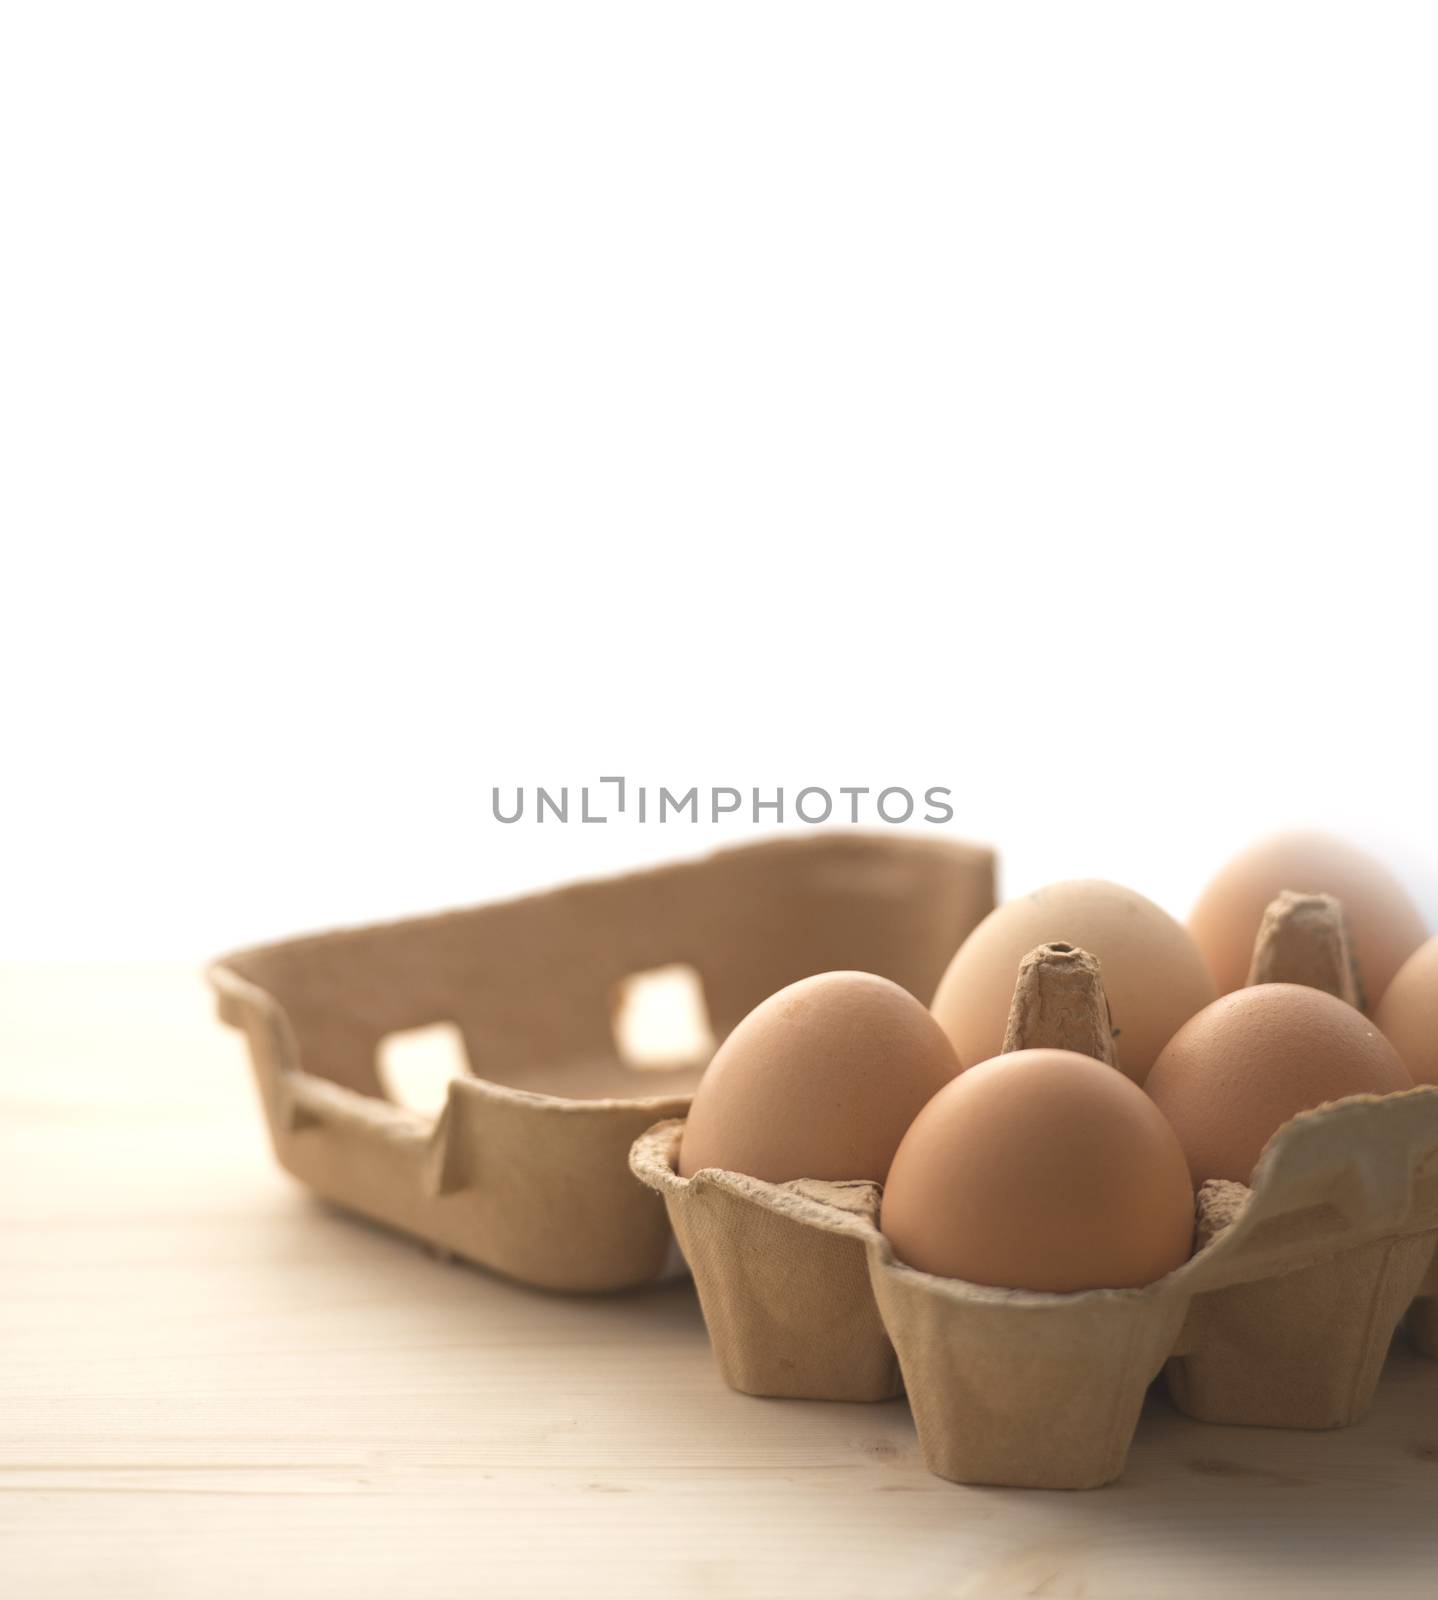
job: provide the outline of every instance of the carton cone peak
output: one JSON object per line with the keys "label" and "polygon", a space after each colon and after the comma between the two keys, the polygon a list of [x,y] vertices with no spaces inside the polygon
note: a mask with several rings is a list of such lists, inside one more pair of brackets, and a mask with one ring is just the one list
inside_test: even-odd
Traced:
{"label": "carton cone peak", "polygon": [[1278,982],[1294,983],[1320,989],[1362,1010],[1364,998],[1342,904],[1335,896],[1283,891],[1268,905],[1260,925],[1247,981],[1248,986]]}
{"label": "carton cone peak", "polygon": [[1021,961],[1003,1043],[1003,1053],[1040,1047],[1074,1051],[1116,1066],[1110,1010],[1101,980],[1100,963],[1094,955],[1066,943],[1050,943],[1035,948]]}

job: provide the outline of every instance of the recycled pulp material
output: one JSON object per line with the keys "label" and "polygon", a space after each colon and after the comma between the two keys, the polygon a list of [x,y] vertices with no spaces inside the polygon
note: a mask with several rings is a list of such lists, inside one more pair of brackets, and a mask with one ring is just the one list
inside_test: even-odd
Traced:
{"label": "recycled pulp material", "polygon": [[[860,1401],[887,1400],[902,1391],[898,1362],[871,1290],[866,1254],[878,1223],[881,1188],[872,1182],[830,1183],[806,1179],[775,1185],[740,1174],[709,1168],[684,1181],[676,1172],[683,1120],[661,1122],[636,1143],[630,1162],[637,1177],[664,1196],[675,1233],[693,1275],[721,1374],[732,1388],[752,1395]],[[1095,958],[1066,946],[1052,946],[1025,958],[1011,1014],[1006,1049],[1021,1034],[1068,1029],[1111,1066],[1115,1060],[1105,1001],[1101,1026],[1089,1010],[1098,970]]]}
{"label": "recycled pulp material", "polygon": [[1285,890],[1266,909],[1257,935],[1247,986],[1280,981],[1317,988],[1363,1010],[1358,968],[1352,952],[1345,914],[1336,898],[1326,894],[1301,894]]}
{"label": "recycled pulp material", "polygon": [[1423,1283],[1418,1297],[1410,1309],[1407,1322],[1409,1339],[1416,1348],[1426,1355],[1438,1359],[1438,1255]]}
{"label": "recycled pulp material", "polygon": [[722,1377],[732,1388],[751,1395],[859,1401],[885,1400],[901,1392],[898,1364],[871,1292],[866,1256],[870,1239],[877,1231],[880,1187],[868,1182],[836,1184],[812,1180],[775,1184],[719,1169],[703,1169],[687,1181],[676,1173],[683,1120],[667,1120],[650,1129],[634,1145],[630,1165],[641,1182],[663,1195],[673,1227],[692,1274]]}
{"label": "recycled pulp material", "polygon": [[[228,955],[209,969],[222,1019],[245,1031],[275,1153],[282,1166],[325,1197],[523,1282],[566,1291],[612,1290],[651,1281],[663,1273],[672,1243],[662,1204],[627,1172],[627,1152],[643,1128],[684,1111],[702,1062],[665,1072],[623,1060],[612,1031],[617,998],[632,975],[684,962],[697,972],[716,1040],[773,991],[814,972],[844,968],[877,971],[927,999],[955,947],[994,904],[994,856],[984,848],[905,835],[830,831],[737,847],[690,861],[472,909],[299,939]],[[377,1067],[377,1049],[388,1035],[438,1022],[457,1025],[473,1075],[453,1079],[438,1119],[389,1101]]]}
{"label": "recycled pulp material", "polygon": [[[1205,1296],[1195,1307],[1187,1339],[1193,1350],[1169,1363],[1168,1387],[1176,1406],[1201,1420],[1297,1427],[1335,1427],[1361,1418],[1371,1401],[1392,1332],[1422,1280],[1425,1237],[1420,1233],[1404,1238],[1389,1234],[1351,1248],[1337,1248],[1321,1259],[1276,1278],[1247,1281]],[[1248,983],[1285,982],[1309,985],[1360,1007],[1362,993],[1342,905],[1330,895],[1283,892],[1267,907],[1257,938]],[[1251,1191],[1243,1184],[1209,1183],[1199,1192],[1199,1248],[1246,1209]],[[1404,1195],[1383,1194],[1378,1186],[1403,1185],[1400,1172],[1385,1174],[1370,1163],[1358,1181],[1369,1184],[1368,1207],[1401,1210]],[[1438,1184],[1438,1150],[1414,1151],[1415,1175]],[[1342,1159],[1342,1121],[1335,1121],[1330,1163]],[[1363,1197],[1349,1202],[1349,1212],[1363,1210]],[[1364,1135],[1353,1131],[1354,1156]]]}
{"label": "recycled pulp material", "polygon": [[1438,1092],[1428,1087],[1389,1097],[1362,1097],[1298,1117],[1279,1132],[1260,1161],[1250,1193],[1234,1195],[1243,1186],[1206,1184],[1200,1200],[1200,1251],[1185,1265],[1147,1289],[1054,1296],[985,1289],[916,1272],[897,1262],[878,1233],[870,1240],[870,1263],[881,1314],[898,1351],[926,1460],[932,1471],[957,1481],[1074,1488],[1098,1486],[1120,1475],[1147,1386],[1168,1359],[1169,1389],[1179,1407],[1204,1420],[1319,1428],[1355,1421],[1369,1404],[1393,1328],[1430,1267],[1438,1221]]}
{"label": "recycled pulp material", "polygon": [[[1438,1274],[1429,1277],[1438,1231],[1438,1089],[1427,1087],[1385,1097],[1356,1097],[1301,1115],[1275,1134],[1255,1171],[1253,1186],[1209,1182],[1198,1196],[1198,1252],[1183,1266],[1147,1288],[1055,1295],[987,1288],[925,1274],[898,1262],[876,1226],[878,1193],[842,1212],[812,1184],[769,1185],[735,1174],[705,1171],[685,1182],[673,1170],[683,1123],[663,1123],[638,1140],[631,1160],[638,1177],[662,1193],[689,1260],[724,1377],[749,1393],[874,1400],[892,1394],[885,1344],[895,1351],[926,1462],[937,1475],[964,1482],[1059,1488],[1095,1487],[1120,1475],[1147,1386],[1167,1362],[1170,1391],[1179,1407],[1205,1420],[1326,1429],[1354,1421],[1371,1400],[1393,1328],[1422,1285],[1438,1291]],[[1024,961],[1012,1014],[1008,1046],[1102,1047],[1108,1018],[1092,956],[1050,945]],[[1275,917],[1276,928],[1318,929],[1333,948],[1331,918],[1305,914]],[[854,1278],[860,1251],[866,1258],[879,1322],[869,1319]],[[1433,1346],[1434,1300],[1415,1306],[1415,1339]],[[1297,954],[1264,957],[1292,971]]]}

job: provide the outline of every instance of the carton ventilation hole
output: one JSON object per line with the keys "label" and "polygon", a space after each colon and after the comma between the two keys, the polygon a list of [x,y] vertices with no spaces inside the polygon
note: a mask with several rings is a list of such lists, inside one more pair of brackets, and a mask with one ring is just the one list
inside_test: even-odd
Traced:
{"label": "carton ventilation hole", "polygon": [[455,1077],[471,1075],[462,1033],[452,1021],[392,1032],[380,1039],[376,1058],[379,1078],[387,1098],[405,1108],[435,1115],[444,1108],[449,1082]]}
{"label": "carton ventilation hole", "polygon": [[613,1005],[613,1033],[618,1056],[628,1066],[639,1069],[663,1069],[707,1063],[716,1047],[698,970],[687,964],[677,963],[629,975],[616,988]]}

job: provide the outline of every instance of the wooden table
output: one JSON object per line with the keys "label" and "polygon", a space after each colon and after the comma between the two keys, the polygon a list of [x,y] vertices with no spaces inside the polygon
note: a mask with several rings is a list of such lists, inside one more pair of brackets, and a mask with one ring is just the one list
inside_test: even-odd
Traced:
{"label": "wooden table", "polygon": [[1122,1483],[1084,1495],[955,1487],[924,1472],[903,1402],[867,1407],[745,1399],[719,1384],[688,1285],[596,1301],[521,1290],[321,1206],[271,1166],[240,1040],[216,1024],[199,977],[182,969],[8,969],[0,973],[0,1170],[4,1199],[0,1374],[0,1595],[124,1597],[506,1595],[985,1596],[1432,1596],[1438,1592],[1438,1367],[1396,1347],[1374,1414],[1357,1428],[1324,1435],[1203,1427],[1152,1400]]}

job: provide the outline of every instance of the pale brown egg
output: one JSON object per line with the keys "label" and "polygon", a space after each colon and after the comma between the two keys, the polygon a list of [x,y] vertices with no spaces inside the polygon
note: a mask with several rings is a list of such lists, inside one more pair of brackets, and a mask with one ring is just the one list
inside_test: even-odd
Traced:
{"label": "pale brown egg", "polygon": [[771,995],[744,1018],[718,1049],[697,1088],[683,1134],[677,1170],[685,1178],[704,1168],[719,1168],[775,1182],[803,1179],[883,1181],[900,1138],[925,1102],[960,1070],[946,1036],[918,1000],[894,982],[865,972],[831,972],[801,980]]}
{"label": "pale brown egg", "polygon": [[977,1284],[1053,1292],[1144,1286],[1180,1266],[1190,1254],[1194,1224],[1194,1197],[1182,1149],[1168,1123],[1144,1092],[1114,1068],[1068,1050],[1035,1049],[1011,1052],[969,1069],[939,1092],[918,1115],[895,1155],[882,1201],[881,1227],[900,1260],[920,1270]]}
{"label": "pale brown egg", "polygon": [[1154,903],[1126,888],[1097,879],[1058,883],[1000,906],[981,922],[960,947],[940,983],[930,1007],[967,1068],[1000,1053],[1020,963],[1036,946],[1063,941],[1098,958],[1110,1010],[1119,1068],[1140,1084],[1160,1050],[1181,1024],[1215,997],[1216,992],[1200,953],[1183,927]]}
{"label": "pale brown egg", "polygon": [[1211,1178],[1248,1182],[1265,1145],[1278,1128],[1302,1111],[1356,1094],[1385,1094],[1413,1087],[1399,1055],[1371,1020],[1344,1001],[1312,987],[1267,982],[1223,996],[1185,1024],[1160,1055],[1147,1079],[1147,1093],[1173,1126],[1184,1149],[1195,1186]]}
{"label": "pale brown egg", "polygon": [[1416,1083],[1438,1084],[1438,937],[1429,940],[1411,955],[1392,979],[1374,1013],[1374,1022],[1396,1050]]}
{"label": "pale brown egg", "polygon": [[1333,895],[1342,903],[1367,1009],[1373,1010],[1402,962],[1428,937],[1422,916],[1402,886],[1383,865],[1348,843],[1319,834],[1295,833],[1263,840],[1229,862],[1206,887],[1189,916],[1188,927],[1206,959],[1219,992],[1228,993],[1246,984],[1257,933],[1266,907],[1283,891]]}

